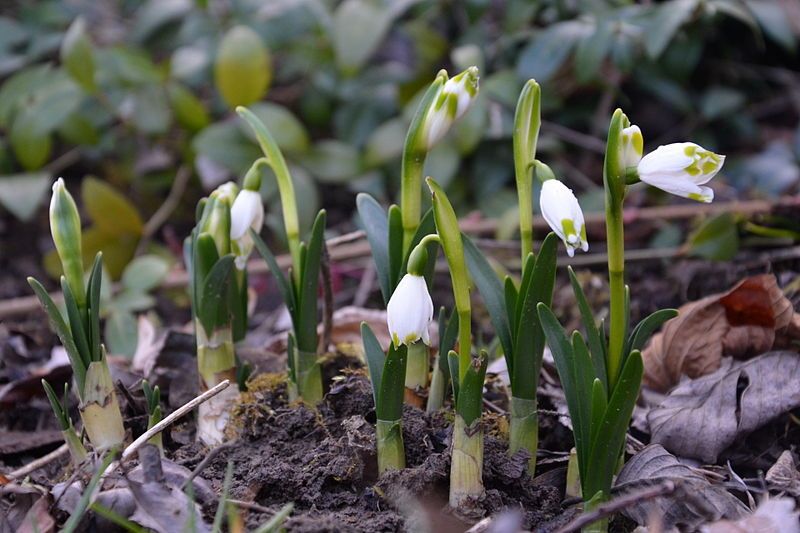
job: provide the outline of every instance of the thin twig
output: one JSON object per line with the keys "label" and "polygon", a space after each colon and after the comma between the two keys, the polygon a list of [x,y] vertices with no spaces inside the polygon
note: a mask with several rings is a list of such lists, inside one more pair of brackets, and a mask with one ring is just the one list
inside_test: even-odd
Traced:
{"label": "thin twig", "polygon": [[556,531],[559,533],[569,533],[574,531],[578,531],[585,526],[597,521],[625,508],[642,501],[651,499],[673,493],[676,489],[676,483],[669,480],[663,482],[653,486],[645,488],[639,491],[630,493],[600,505],[590,511],[580,514],[563,527]]}
{"label": "thin twig", "polygon": [[181,490],[185,490],[193,481],[210,463],[218,455],[222,452],[233,447],[234,443],[226,443],[210,450],[209,452],[195,468],[190,474],[182,485]]}
{"label": "thin twig", "polygon": [[10,473],[5,476],[10,479],[19,479],[24,477],[36,470],[45,466],[51,462],[56,460],[63,456],[67,455],[69,451],[68,445],[66,443],[48,454],[32,461],[29,463]]}
{"label": "thin twig", "polygon": [[256,511],[261,513],[268,514],[272,515],[275,511],[263,506],[256,504],[256,503],[233,499],[227,499],[227,502],[238,506],[247,509]]}
{"label": "thin twig", "polygon": [[188,166],[182,165],[177,171],[168,195],[162,204],[144,225],[141,238],[137,246],[136,255],[139,255],[155,233],[168,219],[180,202],[192,173]]}

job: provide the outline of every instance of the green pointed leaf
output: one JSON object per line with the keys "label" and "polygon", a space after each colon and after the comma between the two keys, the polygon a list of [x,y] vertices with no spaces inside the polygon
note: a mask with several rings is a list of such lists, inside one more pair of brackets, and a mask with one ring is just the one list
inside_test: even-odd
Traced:
{"label": "green pointed leaf", "polygon": [[111,313],[106,320],[104,329],[105,339],[108,345],[109,352],[116,355],[122,355],[131,358],[136,351],[138,343],[138,327],[136,318],[132,313],[125,311],[116,311]]}
{"label": "green pointed leaf", "polygon": [[642,320],[634,329],[629,339],[626,351],[629,353],[635,350],[641,350],[654,331],[661,327],[664,323],[678,315],[677,309],[662,309],[651,314]]}
{"label": "green pointed leaf", "polygon": [[600,431],[602,427],[602,423],[607,407],[608,400],[605,387],[598,378],[592,384],[591,415],[591,420],[590,441],[595,443],[600,436]]}
{"label": "green pointed leaf", "polygon": [[536,307],[540,303],[551,305],[555,280],[558,237],[552,232],[544,240],[538,258],[534,259],[532,253],[526,263],[526,270],[517,300],[517,323],[513,357],[513,372],[510,376],[512,390],[516,398],[535,399],[545,342]]}
{"label": "green pointed leaf", "polygon": [[438,357],[440,368],[448,379],[451,377],[449,369],[448,358],[442,355],[450,353],[449,352],[454,349],[457,340],[459,320],[458,315],[454,310],[448,319],[445,308],[443,306],[440,311],[439,320],[439,330],[440,334],[439,351],[440,357]]}
{"label": "green pointed leaf", "polygon": [[47,172],[35,172],[11,175],[0,176],[0,204],[21,221],[27,222],[35,215],[44,198],[48,195],[51,183],[51,175]]}
{"label": "green pointed leaf", "polygon": [[91,361],[91,354],[89,342],[85,328],[87,324],[86,318],[81,313],[66,279],[63,275],[61,278],[61,284],[69,326],[74,341],[82,360],[87,368]]}
{"label": "green pointed leaf", "polygon": [[220,42],[214,67],[214,76],[216,87],[226,104],[232,108],[241,105],[247,105],[261,99],[270,84],[272,77],[272,68],[270,55],[260,36],[252,29],[247,26],[239,25],[232,28],[225,34]]}
{"label": "green pointed leaf", "polygon": [[198,308],[198,317],[202,326],[209,335],[218,327],[223,326],[230,318],[230,311],[227,307],[227,294],[233,278],[232,273],[234,266],[234,256],[230,254],[220,258],[203,281],[200,293],[200,300]]}
{"label": "green pointed leaf", "polygon": [[388,247],[390,274],[391,292],[392,294],[404,273],[403,262],[403,232],[401,212],[400,208],[396,205],[391,205],[388,211]]}
{"label": "green pointed leaf", "polygon": [[382,377],[386,355],[372,330],[366,322],[362,322],[360,327],[361,331],[362,341],[370,379],[372,385],[374,402],[377,411],[379,403]]}
{"label": "green pointed leaf", "polygon": [[43,378],[41,382],[50,403],[52,409],[62,431],[68,430],[71,424],[68,414],[64,406],[49,383]]}
{"label": "green pointed leaf", "polygon": [[[481,295],[508,362],[513,352],[513,345],[511,329],[503,285],[494,270],[481,252],[469,238],[464,235],[463,242],[465,257],[471,277]],[[512,372],[512,364],[508,364],[510,375]]]}
{"label": "green pointed leaf", "polygon": [[46,290],[36,279],[29,277],[28,282],[38,298],[48,317],[51,327],[58,337],[62,345],[66,351],[70,361],[75,379],[78,386],[78,391],[82,391],[85,380],[86,367],[72,337],[71,333],[58,308],[51,298]]}
{"label": "green pointed leaf", "polygon": [[456,402],[456,408],[457,412],[464,420],[468,427],[481,416],[483,404],[483,390],[486,370],[488,362],[488,356],[484,350],[478,359],[473,359],[467,370],[461,383],[459,393]]}
{"label": "green pointed leaf", "polygon": [[[505,278],[503,287],[504,289],[505,305],[507,317],[515,317],[518,295],[518,291],[514,281],[508,274]],[[511,339],[515,338],[517,334],[516,329],[516,322],[510,319],[511,335]],[[509,361],[513,364],[512,357],[508,357]],[[508,372],[511,372],[510,367]]]}
{"label": "green pointed leaf", "polygon": [[88,304],[87,310],[89,325],[89,340],[91,352],[91,361],[100,361],[102,357],[102,340],[100,334],[100,323],[99,319],[101,302],[103,270],[103,257],[102,252],[98,252],[95,257],[88,281],[87,294],[86,300]]}
{"label": "green pointed leaf", "polygon": [[137,257],[128,265],[122,275],[121,281],[123,286],[127,289],[142,292],[146,292],[156,287],[161,283],[168,273],[170,269],[170,263],[162,257],[154,254],[149,254]]}
{"label": "green pointed leaf", "polygon": [[295,384],[297,383],[296,362],[296,343],[294,335],[290,330],[287,336],[287,361],[289,382]]}
{"label": "green pointed leaf", "polygon": [[62,64],[71,77],[88,92],[95,92],[95,68],[92,45],[87,33],[84,18],[78,17],[74,21],[65,34],[60,53]]}
{"label": "green pointed leaf", "polygon": [[261,238],[254,230],[250,229],[250,235],[254,242],[254,244],[259,253],[266,262],[270,271],[273,275],[278,283],[284,302],[288,309],[290,314],[294,319],[296,311],[296,303],[293,290],[289,282],[279,266],[275,257]]}
{"label": "green pointed leaf", "polygon": [[301,253],[301,258],[303,265],[299,292],[297,317],[299,324],[295,322],[295,329],[299,350],[307,352],[316,352],[317,348],[318,298],[318,290],[322,248],[324,244],[324,235],[326,216],[325,210],[321,210],[316,218],[305,254]]}
{"label": "green pointed leaf", "polygon": [[593,493],[601,489],[607,495],[610,491],[612,481],[625,440],[633,409],[639,394],[643,370],[643,365],[640,352],[634,351],[629,356],[622,370],[614,390],[610,397],[597,440],[594,442],[588,462],[585,487],[589,488],[588,493]]}
{"label": "green pointed leaf", "polygon": [[591,309],[575,273],[571,267],[568,268],[569,277],[578,306],[586,333],[588,344],[591,354],[596,376],[608,391],[608,384],[605,359],[605,353],[603,337],[598,329]]}
{"label": "green pointed leaf", "polygon": [[401,345],[398,349],[391,343],[384,363],[376,410],[377,420],[401,420],[405,387],[405,380],[407,361],[407,345]]}
{"label": "green pointed leaf", "polygon": [[[219,260],[219,254],[214,240],[211,234],[203,232],[199,234],[195,241],[194,252],[194,264],[193,266],[197,273],[197,279],[200,286]],[[198,299],[199,306],[203,298]],[[202,297],[202,292],[197,294]]]}
{"label": "green pointed leaf", "polygon": [[387,216],[386,212],[374,198],[366,193],[359,193],[356,199],[357,209],[363,225],[371,251],[384,303],[388,303],[394,284],[391,280],[391,272],[389,256],[389,234]]}

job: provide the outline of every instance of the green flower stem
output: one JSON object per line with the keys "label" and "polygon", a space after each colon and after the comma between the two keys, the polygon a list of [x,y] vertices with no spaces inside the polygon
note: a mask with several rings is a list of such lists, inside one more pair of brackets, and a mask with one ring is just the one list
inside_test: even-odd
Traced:
{"label": "green flower stem", "polygon": [[296,348],[294,350],[295,363],[296,383],[292,383],[290,389],[290,399],[295,400],[302,397],[303,402],[311,406],[315,406],[322,401],[323,393],[321,367],[318,354],[315,352],[303,351]]}
{"label": "green flower stem", "polygon": [[379,472],[381,474],[388,470],[401,470],[405,468],[405,456],[402,432],[401,420],[395,420],[389,421],[381,420],[377,420],[376,427],[377,452]]}
{"label": "green flower stem", "polygon": [[413,399],[412,397],[416,397],[418,401],[412,402],[418,407],[422,407],[422,396],[428,387],[429,379],[430,357],[428,348],[421,340],[408,345],[407,366],[405,380],[406,394],[406,398]]}
{"label": "green flower stem", "polygon": [[540,86],[533,80],[529,80],[525,85],[520,95],[515,114],[513,140],[513,148],[516,183],[518,195],[521,253],[523,263],[530,253],[533,253],[533,217],[532,176],[531,167],[535,159],[540,123]]}
{"label": "green flower stem", "polygon": [[608,360],[607,360],[609,388],[613,390],[620,373],[626,334],[625,327],[626,321],[624,267],[624,232],[621,201],[616,205],[606,202],[606,220],[609,276],[610,302],[610,326]]}
{"label": "green flower stem", "polygon": [[79,407],[81,418],[89,439],[96,451],[104,451],[122,444],[125,437],[125,430],[112,379],[105,356],[104,354],[101,360],[90,363],[87,368],[83,393]]}
{"label": "green flower stem", "polygon": [[212,335],[208,336],[199,320],[196,326],[197,338],[198,368],[203,388],[210,389],[225,379],[231,379],[231,372],[235,379],[235,370],[236,366],[234,344],[232,338],[232,332],[230,328],[217,329]]}
{"label": "green flower stem", "polygon": [[282,211],[287,240],[293,265],[292,274],[295,282],[299,284],[301,264],[299,221],[296,196],[291,175],[282,153],[270,132],[259,118],[245,107],[240,106],[235,109],[239,115],[246,120],[254,131],[259,144],[270,166],[275,174],[281,200]]}
{"label": "green flower stem", "polygon": [[470,501],[480,497],[484,490],[482,478],[484,447],[483,442],[483,431],[480,419],[477,419],[469,427],[462,416],[457,414],[455,418],[452,439],[452,452],[450,482],[449,503],[452,508],[459,508],[469,505]]}
{"label": "green flower stem", "polygon": [[510,427],[509,454],[512,455],[521,449],[527,450],[531,454],[528,464],[528,472],[532,477],[535,473],[536,461],[536,455],[538,448],[538,420],[537,399],[520,398],[512,396],[511,400],[510,419]]}
{"label": "green flower stem", "polygon": [[439,353],[436,358],[433,368],[431,381],[426,408],[426,412],[435,412],[443,407],[448,380],[444,370],[440,367],[439,360],[440,357],[446,357],[446,354]]}
{"label": "green flower stem", "polygon": [[421,217],[421,186],[425,160],[427,155],[425,149],[415,145],[415,139],[407,139],[401,165],[401,211],[403,230],[403,250],[404,254],[409,251]]}
{"label": "green flower stem", "polygon": [[71,426],[67,429],[62,431],[62,435],[67,446],[74,466],[80,465],[86,459],[87,452],[80,438],[73,427]]}
{"label": "green flower stem", "polygon": [[607,361],[609,392],[614,390],[621,369],[627,324],[624,273],[624,235],[622,207],[626,190],[626,173],[621,160],[621,140],[622,130],[630,124],[622,110],[618,109],[613,114],[609,127],[604,164],[604,178],[606,225],[610,295],[610,315],[609,346]]}

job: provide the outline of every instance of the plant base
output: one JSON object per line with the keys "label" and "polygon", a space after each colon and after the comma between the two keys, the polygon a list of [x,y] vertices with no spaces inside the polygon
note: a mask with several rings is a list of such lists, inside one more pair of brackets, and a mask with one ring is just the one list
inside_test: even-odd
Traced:
{"label": "plant base", "polygon": [[444,398],[446,393],[448,380],[443,370],[439,368],[438,359],[438,357],[433,369],[431,383],[428,396],[426,410],[428,412],[435,412],[442,408],[444,403]]}
{"label": "plant base", "polygon": [[225,429],[230,416],[230,410],[238,398],[238,391],[235,385],[236,381],[236,366],[234,347],[231,330],[227,328],[216,331],[208,337],[199,321],[196,328],[197,335],[198,369],[200,377],[200,391],[205,391],[215,386],[224,380],[229,379],[233,384],[220,393],[199,406],[198,413],[197,438],[208,446],[215,446],[221,444],[225,439]]}
{"label": "plant base", "polygon": [[426,395],[429,381],[430,357],[428,348],[423,342],[418,341],[408,345],[405,385],[406,389],[405,394],[405,402],[416,407],[421,408],[425,406]]}
{"label": "plant base", "polygon": [[322,401],[324,394],[322,383],[321,365],[319,363],[319,358],[316,352],[308,352],[295,349],[293,354],[294,358],[294,366],[297,382],[289,382],[289,395],[290,401],[302,400],[305,404],[314,407]]}
{"label": "plant base", "polygon": [[457,414],[455,418],[452,440],[452,447],[449,502],[450,506],[457,509],[466,506],[471,502],[480,498],[484,493],[482,478],[484,448],[483,443],[483,428],[479,419],[467,426],[464,419]]}
{"label": "plant base", "polygon": [[512,455],[522,449],[527,450],[530,454],[530,458],[528,464],[528,473],[533,477],[535,473],[536,463],[536,456],[538,448],[538,420],[537,401],[533,399],[518,398],[512,396],[510,404],[510,425],[509,454]]}
{"label": "plant base", "polygon": [[120,445],[124,442],[125,436],[124,426],[113,383],[105,356],[101,360],[90,363],[87,368],[84,387],[84,392],[79,408],[82,421],[90,441],[96,451],[101,452]]}
{"label": "plant base", "polygon": [[378,420],[376,424],[376,435],[377,453],[379,473],[381,474],[388,470],[402,470],[405,466],[405,454],[402,433],[401,420],[389,421]]}

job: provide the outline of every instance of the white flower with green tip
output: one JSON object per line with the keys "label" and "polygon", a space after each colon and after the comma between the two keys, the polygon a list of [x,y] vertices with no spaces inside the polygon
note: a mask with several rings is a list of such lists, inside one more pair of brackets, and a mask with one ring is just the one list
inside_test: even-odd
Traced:
{"label": "white flower with green tip", "polygon": [[424,344],[430,345],[429,325],[433,317],[433,303],[424,277],[412,274],[406,274],[401,280],[391,297],[387,306],[387,319],[388,327],[393,343],[397,347],[403,344],[408,345],[421,339]]}
{"label": "white flower with green tip", "polygon": [[478,93],[479,78],[477,67],[471,67],[447,81],[442,88],[429,110],[425,120],[425,140],[428,151],[437,144],[449,130],[453,123],[463,116],[475,100]]}
{"label": "white flower with green tip", "polygon": [[642,159],[643,151],[643,136],[639,127],[634,124],[622,130],[621,156],[621,160],[623,168],[632,168],[637,166]]}
{"label": "white flower with green tip", "polygon": [[571,190],[562,183],[556,179],[547,179],[542,184],[540,199],[540,207],[543,217],[551,228],[563,241],[570,257],[574,257],[574,251],[579,248],[585,252],[589,250],[583,213],[577,199]]}
{"label": "white flower with green tip", "polygon": [[231,221],[230,236],[236,257],[235,261],[237,269],[242,270],[246,267],[246,262],[254,246],[248,230],[252,229],[258,233],[262,229],[264,218],[264,209],[261,194],[257,191],[243,189],[236,197],[231,208]]}
{"label": "white flower with green tip", "polygon": [[703,202],[710,203],[714,197],[714,191],[709,187],[705,186],[719,171],[723,165],[725,156],[709,151],[694,143],[684,142],[662,146],[642,158],[638,165],[638,173],[641,181],[675,195]]}

